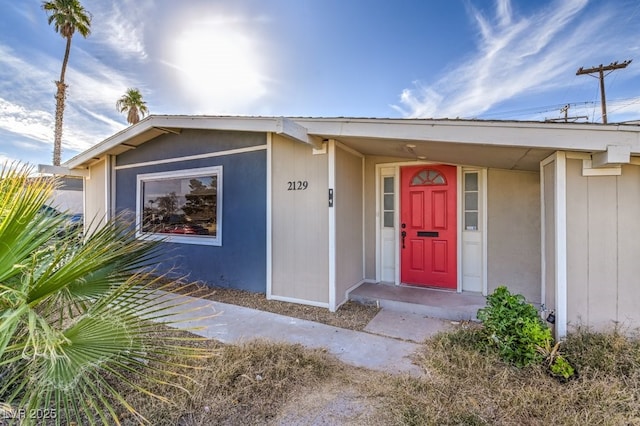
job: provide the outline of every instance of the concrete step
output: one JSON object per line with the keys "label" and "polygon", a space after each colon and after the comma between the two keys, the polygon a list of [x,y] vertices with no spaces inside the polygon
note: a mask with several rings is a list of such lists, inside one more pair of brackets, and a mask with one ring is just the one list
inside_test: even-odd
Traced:
{"label": "concrete step", "polygon": [[425,288],[384,284],[364,283],[350,292],[349,299],[359,303],[376,305],[386,310],[421,315],[431,317],[456,321],[463,320],[477,320],[477,310],[486,306],[486,297],[476,293],[461,293]]}

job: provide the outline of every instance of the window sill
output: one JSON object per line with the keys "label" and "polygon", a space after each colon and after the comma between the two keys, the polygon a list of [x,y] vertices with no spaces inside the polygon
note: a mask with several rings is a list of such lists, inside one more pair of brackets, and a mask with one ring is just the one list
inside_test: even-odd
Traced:
{"label": "window sill", "polygon": [[188,235],[190,236],[179,235],[153,234],[137,233],[137,237],[140,239],[150,241],[159,241],[171,243],[214,246],[222,246],[222,242],[220,237],[213,238],[209,236]]}

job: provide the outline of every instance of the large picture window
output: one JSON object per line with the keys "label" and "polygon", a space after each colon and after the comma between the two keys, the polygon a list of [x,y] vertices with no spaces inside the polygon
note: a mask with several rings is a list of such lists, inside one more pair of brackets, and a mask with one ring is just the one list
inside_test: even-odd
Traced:
{"label": "large picture window", "polygon": [[222,196],[222,166],[157,173],[143,174],[138,176],[138,203],[137,207],[138,235],[145,238],[156,239],[163,239],[170,242],[197,244],[221,245],[222,225],[222,212],[221,208]]}

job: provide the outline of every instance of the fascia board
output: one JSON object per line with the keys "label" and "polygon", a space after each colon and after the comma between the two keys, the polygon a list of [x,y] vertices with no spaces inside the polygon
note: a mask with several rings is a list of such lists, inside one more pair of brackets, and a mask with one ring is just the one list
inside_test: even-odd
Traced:
{"label": "fascia board", "polygon": [[[315,147],[321,147],[321,143],[317,139],[308,136],[305,128],[291,120],[283,117],[221,117],[199,116],[149,116],[135,125],[128,127],[64,163],[65,167],[72,169],[84,165],[93,159],[101,156],[111,150],[144,133],[154,129],[166,134],[171,129],[227,130],[236,131],[263,132],[273,132],[301,142],[309,144]],[[158,134],[152,134],[149,139],[155,138]]]}
{"label": "fascia board", "polygon": [[317,135],[327,138],[356,137],[360,138],[423,141],[431,141],[515,147],[526,147],[559,150],[596,151],[605,151],[608,145],[628,145],[632,153],[640,153],[640,126],[607,126],[588,124],[571,124],[512,122],[495,122],[436,120],[420,120],[400,119],[392,120],[362,119],[358,120],[348,119],[296,119],[297,122],[307,128],[310,135]]}

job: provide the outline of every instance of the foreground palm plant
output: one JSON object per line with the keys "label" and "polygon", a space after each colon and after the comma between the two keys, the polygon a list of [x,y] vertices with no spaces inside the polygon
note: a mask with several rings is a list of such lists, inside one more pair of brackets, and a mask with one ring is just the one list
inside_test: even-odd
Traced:
{"label": "foreground palm plant", "polygon": [[28,167],[12,165],[0,168],[0,413],[5,421],[23,424],[71,424],[120,424],[119,416],[124,413],[142,423],[146,420],[120,396],[113,384],[130,386],[160,400],[165,399],[141,387],[138,383],[177,383],[178,373],[171,372],[181,365],[168,365],[167,355],[180,354],[179,360],[208,355],[188,345],[167,328],[158,326],[157,321],[172,324],[189,309],[182,298],[163,291],[170,283],[162,286],[150,266],[160,260],[157,244],[137,240],[127,224],[113,221],[85,238],[75,229],[62,233],[65,218],[43,213],[42,207],[56,184],[47,178],[30,178]]}

